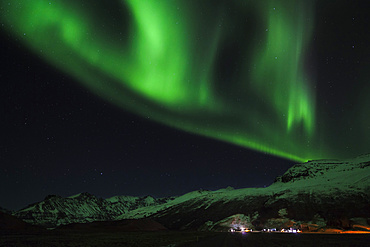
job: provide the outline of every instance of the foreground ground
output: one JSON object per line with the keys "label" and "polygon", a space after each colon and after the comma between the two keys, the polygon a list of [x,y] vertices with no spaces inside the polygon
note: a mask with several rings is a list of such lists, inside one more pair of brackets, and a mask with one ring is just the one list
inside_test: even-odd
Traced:
{"label": "foreground ground", "polygon": [[287,247],[291,246],[308,247],[335,247],[339,246],[358,247],[370,247],[370,234],[296,234],[274,233],[229,233],[221,234],[221,233],[215,236],[203,238],[197,242],[189,243],[178,246],[197,247],[205,246],[220,247],[247,247],[245,246],[252,247],[277,247],[283,246]]}
{"label": "foreground ground", "polygon": [[197,247],[202,246],[222,247],[241,246],[267,246],[271,247],[276,246],[299,246],[303,247],[310,246],[346,246],[357,247],[370,246],[370,234],[282,234],[276,233],[272,234],[266,233],[222,233],[200,232],[185,232],[164,231],[160,232],[143,232],[87,233],[63,232],[53,232],[33,234],[14,234],[0,235],[0,247],[23,247],[28,246],[51,247],[68,246],[72,247],[93,246],[91,247],[105,246],[116,247],[114,246],[151,247],[164,246],[168,247],[181,246]]}
{"label": "foreground ground", "polygon": [[187,232],[169,231],[147,232],[121,232],[87,233],[67,232],[68,231],[59,232],[51,231],[46,233],[28,234],[12,234],[0,235],[0,247],[24,247],[28,246],[47,247],[60,247],[64,246],[73,247],[109,247],[127,246],[138,247],[150,247],[171,246],[198,241],[202,239],[216,235],[216,233],[204,232]]}

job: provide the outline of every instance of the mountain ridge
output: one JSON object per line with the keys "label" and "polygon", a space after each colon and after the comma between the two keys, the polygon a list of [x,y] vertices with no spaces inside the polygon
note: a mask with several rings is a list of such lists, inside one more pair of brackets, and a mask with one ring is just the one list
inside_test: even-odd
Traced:
{"label": "mountain ridge", "polygon": [[107,221],[115,220],[116,217],[129,211],[138,208],[167,202],[168,200],[172,200],[172,198],[162,198],[156,199],[149,196],[140,197],[124,196],[118,196],[105,199],[97,197],[87,192],[83,192],[78,194],[66,197],[62,197],[57,195],[47,195],[43,201],[34,203],[18,211],[12,213],[13,215],[21,219],[25,222],[46,227],[55,227],[60,225],[64,225],[72,223],[84,223],[96,221]]}
{"label": "mountain ridge", "polygon": [[[235,217],[244,219],[245,225],[252,225],[258,228],[271,225],[290,225],[315,224],[319,227],[332,226],[346,228],[355,223],[370,224],[370,154],[365,154],[352,159],[340,160],[316,160],[294,165],[282,175],[277,177],[271,186],[264,188],[254,188],[234,189],[230,187],[214,191],[201,190],[193,191],[177,197],[164,198],[123,196],[116,196],[105,199],[98,198],[88,193],[82,193],[65,198],[54,195],[47,196],[44,200],[12,214],[31,224],[54,227],[72,223],[80,223],[96,221],[108,221],[130,219],[151,218],[170,229],[217,229],[225,228],[226,222]],[[286,212],[282,216],[280,212]]]}

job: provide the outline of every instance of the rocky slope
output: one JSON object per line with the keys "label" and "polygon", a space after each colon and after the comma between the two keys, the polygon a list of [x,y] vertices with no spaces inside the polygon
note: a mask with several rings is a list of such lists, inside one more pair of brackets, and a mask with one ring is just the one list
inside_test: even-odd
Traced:
{"label": "rocky slope", "polygon": [[83,193],[65,198],[55,195],[50,195],[45,198],[45,200],[31,205],[23,209],[13,213],[13,215],[24,221],[35,225],[39,225],[47,227],[53,227],[73,223],[83,223],[97,221],[108,221],[116,219],[119,216],[129,211],[139,208],[154,205],[162,204],[172,199],[170,198],[155,199],[155,198],[149,196],[143,197],[117,196],[106,199],[98,198],[88,193]]}

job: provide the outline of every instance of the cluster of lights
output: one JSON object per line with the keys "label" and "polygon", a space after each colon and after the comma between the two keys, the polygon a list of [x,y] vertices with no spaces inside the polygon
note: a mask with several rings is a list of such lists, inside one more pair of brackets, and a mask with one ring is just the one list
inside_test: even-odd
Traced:
{"label": "cluster of lights", "polygon": [[[298,229],[291,228],[287,229],[281,229],[279,232],[276,228],[273,228],[269,229],[264,229],[261,231],[266,232],[274,232],[291,233],[301,233],[302,231]],[[233,229],[235,228],[230,228],[229,232],[243,232],[241,233],[247,232],[251,232],[254,230],[246,228],[241,228]]]}
{"label": "cluster of lights", "polygon": [[298,229],[299,230],[291,228],[290,228],[288,229],[281,229],[281,232],[288,233],[299,233],[302,232]]}
{"label": "cluster of lights", "polygon": [[244,228],[236,229],[232,228],[231,227],[230,232],[252,232],[253,230],[252,229]]}
{"label": "cluster of lights", "polygon": [[275,232],[278,230],[276,228],[273,228],[269,229],[263,229],[264,232]]}

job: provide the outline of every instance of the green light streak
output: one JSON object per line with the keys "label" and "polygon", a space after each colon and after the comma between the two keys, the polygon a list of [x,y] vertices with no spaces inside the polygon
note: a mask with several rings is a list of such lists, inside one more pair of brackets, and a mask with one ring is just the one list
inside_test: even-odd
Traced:
{"label": "green light streak", "polygon": [[[236,73],[229,83],[239,101],[231,94],[217,90],[216,66],[223,42],[229,38],[230,32],[218,24],[219,16],[215,10],[208,21],[203,21],[202,13],[196,13],[198,1],[132,0],[122,1],[122,5],[128,9],[131,20],[127,30],[117,28],[116,32],[123,32],[122,40],[99,34],[103,31],[93,23],[99,17],[74,2],[67,1],[19,0],[8,5],[8,1],[1,1],[1,19],[6,25],[6,30],[12,33],[28,47],[58,68],[73,76],[92,91],[112,103],[146,117],[179,129],[213,138],[274,155],[297,161],[326,157],[328,153],[323,148],[318,149],[319,140],[315,135],[315,96],[310,82],[304,71],[304,55],[313,25],[305,20],[312,15],[309,6],[302,6],[302,1],[248,1],[258,10],[261,20],[267,26],[256,32],[263,44],[253,46],[254,56],[245,58],[242,66],[246,72],[252,63],[256,67],[249,73]],[[242,86],[233,88],[243,82]],[[243,40],[246,44],[251,41]],[[232,23],[232,16],[228,17]]]}
{"label": "green light streak", "polygon": [[[251,77],[251,81],[254,82],[253,89],[260,94],[264,94],[280,115],[287,117],[282,121],[286,121],[287,130],[291,131],[294,127],[298,126],[302,123],[306,131],[312,135],[314,128],[315,109],[314,94],[304,73],[303,66],[303,49],[307,46],[306,41],[310,39],[311,27],[304,24],[304,20],[310,16],[309,8],[305,10],[305,6],[300,6],[296,4],[287,4],[283,5],[280,1],[270,2],[268,25],[265,30],[267,35],[266,43],[263,52],[257,54],[256,61],[256,70]],[[259,78],[265,78],[263,81]]]}

